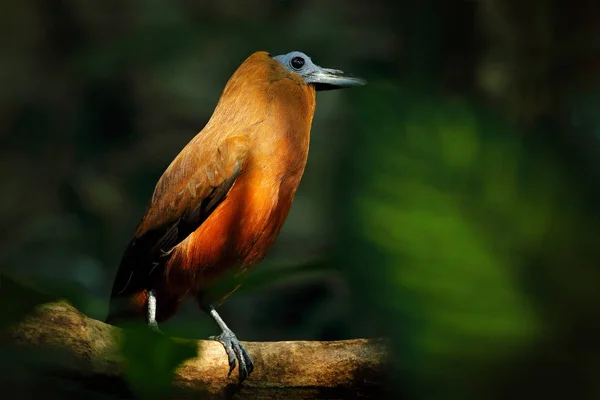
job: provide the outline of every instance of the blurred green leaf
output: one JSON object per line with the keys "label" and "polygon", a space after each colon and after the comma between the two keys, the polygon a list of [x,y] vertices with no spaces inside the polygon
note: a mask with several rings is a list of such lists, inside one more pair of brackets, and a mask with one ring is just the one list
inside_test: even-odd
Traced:
{"label": "blurred green leaf", "polygon": [[141,398],[154,399],[164,398],[168,396],[171,390],[171,384],[176,368],[187,359],[198,356],[196,343],[176,341],[164,335],[153,332],[146,326],[137,326],[130,329],[124,329],[122,338],[121,351],[126,363],[126,375],[134,392]]}
{"label": "blurred green leaf", "polygon": [[[355,297],[361,299],[362,306],[393,341],[402,376],[409,380],[421,398],[481,398],[480,385],[493,370],[527,349],[548,338],[548,322],[538,312],[538,303],[524,287],[523,276],[531,271],[531,257],[541,260],[549,267],[554,264],[553,259],[566,249],[565,235],[575,238],[583,228],[577,207],[579,194],[562,169],[560,162],[543,147],[526,144],[508,125],[466,103],[380,86],[374,83],[355,108],[361,111],[357,118],[362,136],[357,137],[348,157],[352,162],[344,171],[342,195],[346,198],[341,216],[343,228],[340,252],[342,266],[351,278]],[[548,267],[540,276],[549,276],[552,270]],[[476,373],[477,379],[466,378]],[[552,242],[556,248],[546,248]]]}

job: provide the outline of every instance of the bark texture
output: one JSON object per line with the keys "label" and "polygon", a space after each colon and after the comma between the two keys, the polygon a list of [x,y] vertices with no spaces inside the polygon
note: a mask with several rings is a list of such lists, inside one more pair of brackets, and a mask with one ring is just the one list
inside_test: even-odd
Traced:
{"label": "bark texture", "polygon": [[[222,344],[213,341],[201,340],[196,342],[198,355],[180,365],[175,374],[171,399],[214,398],[256,399],[377,398],[381,397],[385,362],[385,349],[382,340],[358,339],[332,342],[295,341],[291,342],[243,342],[255,361],[255,370],[241,386],[237,382],[237,369],[228,377],[227,359]],[[64,356],[58,364],[53,362],[41,375],[47,380],[50,374],[86,390],[112,397],[127,398],[133,397],[124,373],[123,360],[119,351],[120,329],[87,317],[66,302],[55,302],[38,306],[31,315],[2,335],[3,347],[23,349],[41,349],[45,351],[59,351]],[[48,385],[46,381],[36,391]]]}

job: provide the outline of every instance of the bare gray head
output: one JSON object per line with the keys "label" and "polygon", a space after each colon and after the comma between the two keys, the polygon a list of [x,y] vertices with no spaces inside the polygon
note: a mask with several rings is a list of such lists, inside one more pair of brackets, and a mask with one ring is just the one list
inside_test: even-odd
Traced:
{"label": "bare gray head", "polygon": [[324,68],[318,66],[311,61],[310,57],[303,53],[298,51],[293,51],[283,55],[274,56],[273,58],[281,63],[290,71],[298,74],[303,77],[304,81],[315,86],[316,90],[330,90],[356,86],[366,85],[366,81],[360,78],[350,76],[339,70]]}

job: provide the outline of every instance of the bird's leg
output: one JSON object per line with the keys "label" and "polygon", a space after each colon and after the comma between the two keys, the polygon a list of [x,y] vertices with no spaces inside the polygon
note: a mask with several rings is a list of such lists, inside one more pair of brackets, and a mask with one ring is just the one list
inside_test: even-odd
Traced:
{"label": "bird's leg", "polygon": [[228,360],[230,368],[228,375],[228,377],[236,366],[236,358],[239,363],[239,379],[240,383],[245,380],[255,367],[249,354],[242,344],[239,341],[234,333],[228,327],[212,305],[207,307],[203,307],[201,308],[212,317],[222,331],[222,333],[216,336],[211,336],[209,339],[218,341],[223,344],[228,357]]}
{"label": "bird's leg", "polygon": [[148,291],[147,304],[147,321],[149,328],[158,333],[162,333],[159,328],[156,320],[157,304],[156,292],[152,289]]}

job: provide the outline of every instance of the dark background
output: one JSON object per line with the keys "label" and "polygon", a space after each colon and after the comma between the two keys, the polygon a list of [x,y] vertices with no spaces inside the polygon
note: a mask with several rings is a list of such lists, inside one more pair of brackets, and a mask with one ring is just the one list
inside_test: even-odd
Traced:
{"label": "dark background", "polygon": [[[339,68],[368,79],[367,87],[318,94],[307,169],[282,234],[246,289],[233,295],[222,308],[222,316],[242,340],[331,340],[360,337],[386,336],[392,338],[394,367],[391,388],[404,398],[600,398],[600,339],[598,148],[600,129],[598,74],[600,70],[600,3],[594,1],[508,0],[355,0],[147,1],[5,0],[0,3],[0,269],[5,275],[68,298],[90,317],[104,319],[113,275],[159,177],[176,154],[206,123],[230,74],[256,49],[278,54],[300,49],[321,66]],[[191,303],[162,328],[175,336],[202,338],[217,331]],[[17,298],[6,309],[26,300]]]}

